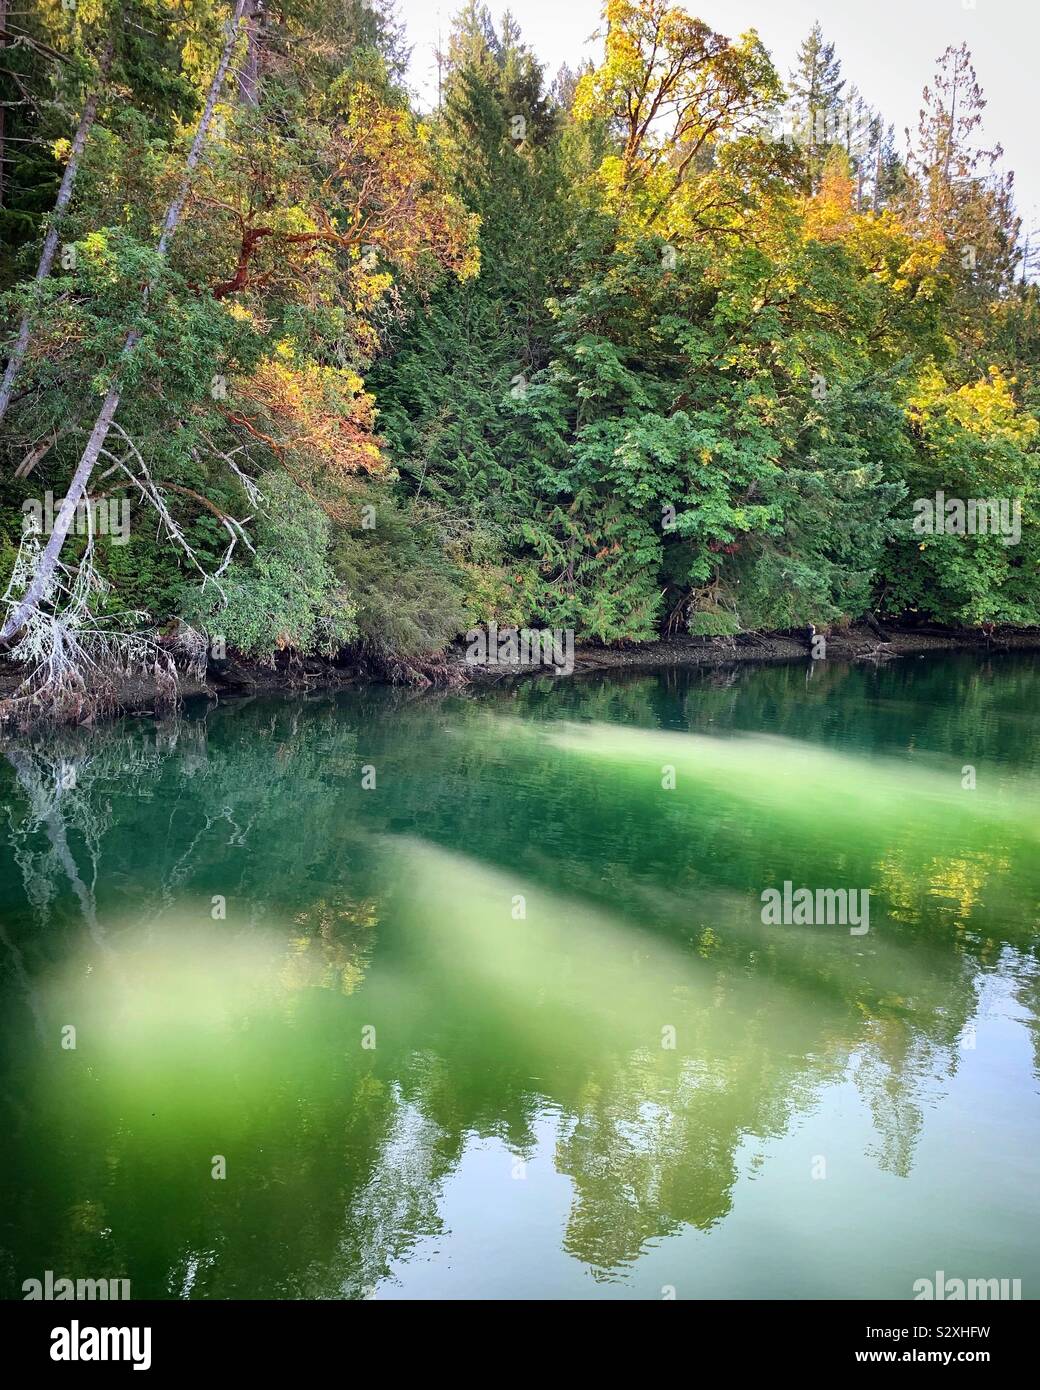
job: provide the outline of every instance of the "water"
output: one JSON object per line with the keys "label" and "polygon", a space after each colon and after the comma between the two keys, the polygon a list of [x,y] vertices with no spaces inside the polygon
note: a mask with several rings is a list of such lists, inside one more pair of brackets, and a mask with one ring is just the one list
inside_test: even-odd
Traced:
{"label": "water", "polygon": [[[0,762],[0,1001],[3,1180],[0,1291],[17,1298],[27,1278],[128,1278],[135,1298],[668,1297],[910,1297],[919,1278],[1019,1278],[1024,1298],[1040,1293],[1037,914],[1040,901],[1040,664],[1028,657],[970,657],[865,666],[817,664],[535,683],[444,698],[375,691],[306,700],[264,700],[5,744]],[[783,885],[870,890],[868,932],[839,925],[763,926],[761,892]]]}

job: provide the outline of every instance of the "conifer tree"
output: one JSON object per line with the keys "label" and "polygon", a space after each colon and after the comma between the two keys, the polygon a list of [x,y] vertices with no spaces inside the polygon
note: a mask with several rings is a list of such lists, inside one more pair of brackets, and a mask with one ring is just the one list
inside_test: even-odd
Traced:
{"label": "conifer tree", "polygon": [[805,192],[817,192],[830,144],[841,142],[842,91],[846,84],[841,75],[841,62],[836,58],[834,44],[825,42],[821,26],[817,20],[800,47],[796,66],[790,76],[790,90],[795,108],[795,116],[804,146],[805,170]]}

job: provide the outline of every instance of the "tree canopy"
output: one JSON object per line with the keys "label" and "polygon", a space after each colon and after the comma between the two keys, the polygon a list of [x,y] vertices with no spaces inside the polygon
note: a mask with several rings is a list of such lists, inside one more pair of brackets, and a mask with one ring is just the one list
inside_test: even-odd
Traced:
{"label": "tree canopy", "polygon": [[[196,654],[217,643],[259,659],[348,651],[398,680],[435,674],[446,646],[474,623],[573,628],[579,639],[610,642],[847,623],[867,613],[951,623],[1040,623],[1036,512],[1039,306],[1028,277],[1011,176],[976,142],[985,101],[966,46],[946,50],[924,90],[919,127],[901,153],[884,114],[870,106],[816,24],[786,85],[755,32],[729,38],[668,0],[606,0],[601,63],[548,75],[514,22],[471,0],[458,12],[441,58],[440,104],[421,115],[406,90],[407,40],[388,3],[242,0],[43,0],[4,21],[0,74],[0,324],[2,328],[0,579],[6,587],[4,638],[36,686],[77,700],[103,655],[154,664],[184,643]],[[1006,503],[1019,532],[916,526],[915,501],[943,496]],[[130,503],[128,539],[91,523],[99,505]],[[49,492],[57,522],[46,536],[25,521]]]}

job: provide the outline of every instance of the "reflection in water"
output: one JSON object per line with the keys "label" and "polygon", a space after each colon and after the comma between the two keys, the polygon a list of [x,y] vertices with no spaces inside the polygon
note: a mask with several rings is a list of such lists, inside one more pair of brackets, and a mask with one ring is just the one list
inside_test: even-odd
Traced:
{"label": "reflection in water", "polygon": [[[1038,1214],[1028,1174],[1036,1148],[1038,801],[1037,666],[1020,658],[981,666],[950,659],[873,669],[825,666],[808,690],[800,667],[573,682],[418,700],[377,692],[304,702],[255,701],[201,715],[7,744],[0,868],[3,1060],[0,1087],[7,1191],[0,1237],[0,1284],[9,1297],[47,1268],[71,1277],[129,1276],[135,1297],[345,1297],[417,1295],[660,1295],[909,1296],[913,1279],[936,1269],[1021,1279],[1027,1297],[1040,1270],[1022,1235]],[[870,932],[761,924],[760,892],[781,882],[871,889]],[[977,791],[961,789],[962,764],[977,767]]]}

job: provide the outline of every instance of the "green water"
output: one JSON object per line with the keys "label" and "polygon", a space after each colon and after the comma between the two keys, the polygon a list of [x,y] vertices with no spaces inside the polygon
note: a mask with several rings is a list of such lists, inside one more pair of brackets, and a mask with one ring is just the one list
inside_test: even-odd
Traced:
{"label": "green water", "polygon": [[[375,691],[297,701],[261,700],[2,746],[0,845],[0,1131],[3,1154],[0,1290],[17,1298],[27,1278],[128,1277],[135,1298],[674,1297],[911,1297],[918,1278],[1020,1278],[1025,1299],[1040,1294],[1037,920],[1040,895],[1040,662],[970,657],[864,666],[823,664],[536,683],[449,697]],[[782,884],[870,891],[868,932],[839,925],[762,925],[762,891]]]}

